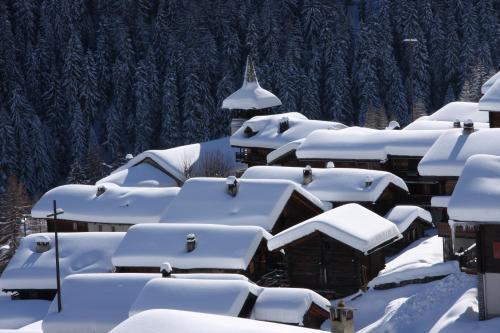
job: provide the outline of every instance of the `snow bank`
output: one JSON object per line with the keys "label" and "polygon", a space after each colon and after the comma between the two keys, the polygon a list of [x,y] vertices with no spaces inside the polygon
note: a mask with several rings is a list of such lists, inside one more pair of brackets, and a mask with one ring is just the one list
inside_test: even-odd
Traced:
{"label": "snow bank", "polygon": [[330,208],[329,204],[324,204],[316,197],[292,181],[284,180],[269,180],[239,179],[238,184],[238,193],[233,197],[227,193],[226,178],[191,178],[184,185],[178,195],[162,216],[161,222],[182,223],[194,223],[232,225],[250,225],[259,226],[268,231],[272,229],[286,204],[294,192],[298,192],[313,204],[324,210]]}
{"label": "snow bank", "polygon": [[144,286],[148,281],[158,276],[158,274],[81,274],[79,275],[72,275],[64,279],[62,285],[62,311],[57,313],[57,300],[53,301],[45,318],[42,325],[44,333],[106,333],[118,324],[128,318],[129,309]]}
{"label": "snow bank", "polygon": [[481,111],[494,112],[500,112],[500,80],[496,80],[480,99],[478,104]]}
{"label": "snow bank", "polygon": [[166,309],[181,310],[214,314],[237,317],[240,313],[249,295],[252,294],[256,297],[260,292],[260,287],[246,281],[236,280],[201,280],[166,278],[158,278],[148,282],[144,287],[131,307],[129,312],[129,316],[148,310],[155,309]]}
{"label": "snow bank", "polygon": [[[243,179],[285,179],[293,181],[299,184],[304,189],[313,194],[321,200],[331,202],[376,202],[389,185],[393,185],[408,193],[408,188],[402,179],[388,172],[371,170],[354,169],[344,168],[328,168],[324,169],[312,168],[313,181],[308,184],[303,184],[303,168],[295,167],[259,166],[248,168],[241,177]],[[368,187],[364,184],[368,178],[373,182]]]}
{"label": "snow bank", "polygon": [[411,156],[423,156],[443,131],[437,130],[404,131],[396,130],[379,130],[355,127],[350,127],[339,131],[317,130],[308,135],[305,140],[296,150],[296,154],[299,159],[328,159],[337,160],[342,159],[365,160],[386,160],[388,155]]}
{"label": "snow bank", "polygon": [[[220,269],[246,270],[261,242],[268,239],[272,236],[262,228],[254,226],[241,226],[237,227],[220,225],[188,224],[144,224],[131,227],[113,256],[112,261],[114,266],[125,267],[159,267],[164,262],[169,262],[174,269],[201,269],[205,268]],[[186,251],[186,237],[192,233],[196,238],[196,248],[191,252]]]}
{"label": "snow bank", "polygon": [[[275,149],[289,143],[305,137],[312,132],[319,129],[332,130],[336,130],[346,128],[346,126],[340,123],[308,119],[300,113],[293,112],[291,113],[277,114],[262,116],[257,116],[245,121],[240,129],[231,136],[230,140],[231,146],[246,147],[257,147],[262,148]],[[283,119],[287,119],[289,128],[280,134],[280,123]],[[250,136],[244,133],[248,127],[257,134]]]}
{"label": "snow bank", "polygon": [[484,94],[486,93],[497,80],[500,79],[500,72],[498,72],[492,76],[482,85],[481,89],[481,93]]}
{"label": "snow bank", "polygon": [[466,162],[461,175],[450,199],[448,206],[448,214],[451,220],[466,222],[495,223],[500,223],[500,157],[488,155],[476,155],[469,158]]}
{"label": "snow bank", "polygon": [[0,329],[17,329],[40,320],[45,316],[50,305],[51,301],[39,300],[11,300],[11,297],[7,295],[0,295]]}
{"label": "snow bank", "polygon": [[[111,183],[96,185],[65,185],[57,187],[45,193],[32,209],[31,213],[34,218],[44,218],[53,211],[53,200],[57,200],[58,208],[63,208],[64,214],[58,217],[65,220],[88,222],[129,224],[158,222],[162,213],[179,192],[179,187],[159,188],[121,187]],[[104,188],[104,192],[98,196],[98,190]]]}
{"label": "snow bank", "polygon": [[416,206],[404,205],[400,205],[393,208],[386,214],[385,218],[397,225],[398,230],[402,233],[407,230],[414,221],[419,218],[428,224],[432,226],[432,216],[428,211]]}
{"label": "snow bank", "polygon": [[214,158],[219,160],[233,171],[244,167],[244,165],[236,162],[235,155],[237,149],[230,147],[229,137],[225,137],[220,139],[187,145],[164,150],[149,150],[139,154],[132,159],[127,163],[114,171],[112,175],[139,165],[150,160],[164,173],[169,177],[179,182],[183,182],[186,180],[185,169],[190,169],[191,175],[198,175],[203,173],[203,167],[205,163],[211,162]]}
{"label": "snow bank", "polygon": [[[33,234],[23,238],[19,247],[1,277],[0,281],[2,289],[56,289],[55,252],[54,235],[50,233]],[[118,232],[101,232],[97,233],[59,233],[60,269],[62,278],[71,274],[102,272],[112,272],[111,257],[125,234]],[[36,252],[36,240],[41,236],[50,238],[50,250],[40,253]]]}
{"label": "snow bank", "polygon": [[296,140],[283,145],[270,152],[266,157],[267,162],[268,164],[272,164],[279,159],[289,154],[295,154],[296,149],[304,142],[305,138],[300,139]]}
{"label": "snow bank", "polygon": [[293,326],[246,319],[229,317],[217,315],[175,310],[150,310],[138,314],[125,321],[112,330],[110,333],[163,333],[167,332],[172,333],[263,333],[318,333],[318,330],[309,329]]}
{"label": "snow bank", "polygon": [[267,246],[271,250],[279,249],[299,239],[318,231],[326,235],[362,252],[366,253],[389,241],[398,239],[402,237],[395,224],[365,208],[357,204],[347,204],[321,214],[281,232],[270,239]]}
{"label": "snow bank", "polygon": [[318,294],[308,289],[296,288],[265,288],[260,294],[255,304],[252,317],[257,320],[267,321],[291,324],[301,324],[305,315],[312,305],[315,304],[329,313],[330,302],[326,299]]}
{"label": "snow bank", "polygon": [[178,186],[177,181],[156,167],[148,163],[140,163],[138,164],[115,172],[97,182],[96,185],[111,183],[124,187],[174,187]]}
{"label": "snow bank", "polygon": [[483,154],[500,155],[500,146],[497,144],[500,139],[500,129],[482,129],[469,134],[460,129],[454,129],[445,132],[435,143],[423,157],[418,166],[419,174],[425,176],[460,176],[461,172],[466,160],[471,156],[477,154]]}
{"label": "snow bank", "polygon": [[448,275],[459,271],[458,264],[456,261],[451,261],[443,262],[443,249],[442,240],[439,236],[434,236],[429,238],[416,241],[402,253],[386,263],[386,267],[382,270],[376,278],[369,282],[369,287],[374,287],[386,284],[399,284],[406,281],[429,278],[430,277],[438,277]]}

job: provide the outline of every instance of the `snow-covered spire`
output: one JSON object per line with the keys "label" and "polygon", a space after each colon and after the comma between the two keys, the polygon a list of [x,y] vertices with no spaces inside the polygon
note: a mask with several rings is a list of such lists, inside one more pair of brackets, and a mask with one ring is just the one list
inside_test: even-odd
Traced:
{"label": "snow-covered spire", "polygon": [[225,99],[222,104],[222,108],[227,109],[252,110],[256,110],[268,108],[281,105],[282,104],[279,98],[272,93],[260,87],[256,74],[255,68],[250,54],[247,58],[243,84],[241,88]]}

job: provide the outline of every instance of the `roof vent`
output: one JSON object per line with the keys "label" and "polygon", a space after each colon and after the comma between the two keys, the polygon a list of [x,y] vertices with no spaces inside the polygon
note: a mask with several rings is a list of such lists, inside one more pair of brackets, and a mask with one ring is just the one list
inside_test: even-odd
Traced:
{"label": "roof vent", "polygon": [[463,129],[464,133],[470,133],[474,131],[474,124],[472,120],[471,119],[467,119],[463,124]]}
{"label": "roof vent", "polygon": [[401,129],[401,128],[400,124],[397,121],[393,120],[389,122],[387,127],[385,128],[388,130],[397,130]]}
{"label": "roof vent", "polygon": [[238,191],[239,183],[236,177],[234,176],[229,176],[226,181],[227,189],[227,193],[232,196],[235,197]]}
{"label": "roof vent", "polygon": [[369,176],[368,175],[365,179],[364,184],[365,188],[369,188],[373,183],[373,177]]}
{"label": "roof vent", "polygon": [[35,251],[38,253],[42,253],[48,251],[50,248],[50,238],[47,236],[42,235],[35,238]]}
{"label": "roof vent", "polygon": [[289,118],[287,117],[283,117],[280,119],[279,126],[279,133],[282,133],[289,129]]}
{"label": "roof vent", "polygon": [[332,161],[328,161],[326,164],[326,168],[335,168],[335,163]]}
{"label": "roof vent", "polygon": [[171,276],[172,272],[172,268],[170,263],[169,262],[165,262],[161,264],[160,268],[160,272],[162,275],[162,277],[167,278]]}
{"label": "roof vent", "polygon": [[313,178],[312,171],[312,169],[310,165],[307,165],[303,170],[303,184],[306,185],[312,182]]}
{"label": "roof vent", "polygon": [[97,187],[97,189],[96,196],[98,197],[102,195],[106,191],[106,187],[103,185],[101,185]]}
{"label": "roof vent", "polygon": [[125,160],[130,161],[132,159],[133,159],[134,156],[133,155],[129,153],[130,154],[126,154],[125,159]]}
{"label": "roof vent", "polygon": [[455,119],[455,121],[453,123],[453,127],[456,128],[461,128],[461,123],[459,119]]}
{"label": "roof vent", "polygon": [[247,126],[244,130],[244,136],[247,137],[251,137],[253,136],[258,132],[254,132],[250,126]]}
{"label": "roof vent", "polygon": [[196,237],[194,233],[191,233],[186,236],[186,248],[187,252],[193,252],[196,247]]}

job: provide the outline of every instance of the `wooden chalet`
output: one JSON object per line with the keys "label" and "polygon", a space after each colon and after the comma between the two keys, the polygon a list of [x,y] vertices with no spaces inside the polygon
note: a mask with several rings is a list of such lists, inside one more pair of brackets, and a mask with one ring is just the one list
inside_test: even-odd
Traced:
{"label": "wooden chalet", "polygon": [[431,214],[428,211],[416,206],[399,205],[393,208],[384,217],[395,224],[403,237],[398,241],[386,247],[386,251],[393,254],[397,253],[418,239],[424,236],[425,229],[433,226]]}
{"label": "wooden chalet", "polygon": [[53,189],[44,194],[33,207],[31,212],[32,218],[47,219],[47,231],[54,232],[54,220],[46,217],[53,211],[53,201],[56,200],[58,208],[62,208],[65,212],[58,216],[58,232],[91,232],[102,231],[106,232],[125,231],[132,225],[139,223],[156,223],[160,221],[160,216],[179,191],[178,187],[124,187],[111,183],[105,183],[97,185],[64,185]]}
{"label": "wooden chalet", "polygon": [[284,249],[289,282],[292,287],[301,287],[313,289],[320,293],[336,298],[343,297],[354,293],[366,287],[369,281],[376,276],[385,265],[384,247],[398,240],[402,237],[395,224],[357,204],[349,204],[333,209],[286,230],[275,236],[268,243],[268,248],[273,251]]}
{"label": "wooden chalet", "polygon": [[271,234],[275,234],[287,228],[323,212],[332,206],[322,201],[299,185],[289,180],[275,179],[238,179],[234,177],[226,178],[191,178],[184,185],[176,198],[169,206],[161,218],[161,222],[170,223],[194,223],[239,226],[244,225],[260,226]]}
{"label": "wooden chalet", "polygon": [[470,273],[477,272],[479,276],[478,283],[479,319],[484,320],[500,316],[500,207],[499,203],[500,199],[500,156],[478,155],[469,158],[464,167],[462,174],[448,205],[448,213],[450,217],[450,226],[453,231],[459,226],[475,233],[476,243],[465,249],[454,249],[459,252],[461,269]]}
{"label": "wooden chalet", "polygon": [[267,251],[267,240],[272,236],[262,228],[254,226],[229,226],[223,225],[162,223],[160,224],[142,224],[130,228],[113,257],[112,262],[116,272],[125,273],[153,273],[160,272],[160,266],[168,261],[174,273],[227,273],[242,274],[255,281],[273,269],[279,257]]}
{"label": "wooden chalet", "polygon": [[[22,240],[14,255],[1,275],[0,282],[3,291],[11,293],[14,299],[35,299],[52,300],[56,293],[56,276],[54,235],[50,233],[30,234]],[[60,233],[59,238],[59,249],[61,254],[60,269],[62,279],[71,274],[94,273],[100,272],[107,273],[112,272],[111,257],[125,234],[120,232],[110,233],[102,233]]]}
{"label": "wooden chalet", "polygon": [[255,166],[247,169],[242,175],[241,179],[287,179],[295,182],[324,202],[330,202],[334,208],[349,203],[357,203],[381,215],[385,214],[394,206],[408,201],[408,188],[402,179],[388,172],[373,170],[346,168],[310,168],[266,166]]}
{"label": "wooden chalet", "polygon": [[500,74],[498,72],[486,82],[482,87],[482,91],[483,95],[478,104],[480,111],[487,112],[490,124],[490,128],[500,128],[500,83],[498,79],[500,78]]}

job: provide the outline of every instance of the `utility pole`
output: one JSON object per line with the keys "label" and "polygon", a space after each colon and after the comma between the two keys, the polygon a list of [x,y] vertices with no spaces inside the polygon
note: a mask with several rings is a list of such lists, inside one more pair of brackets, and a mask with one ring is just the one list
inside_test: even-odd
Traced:
{"label": "utility pole", "polygon": [[55,244],[56,260],[56,276],[57,292],[58,312],[61,312],[62,307],[61,300],[61,292],[60,275],[59,254],[58,233],[58,229],[57,216],[62,214],[65,212],[61,209],[57,209],[57,207],[56,200],[53,200],[53,212],[52,214],[48,214],[47,217],[52,217],[54,221]]}
{"label": "utility pole", "polygon": [[414,44],[418,42],[418,40],[416,39],[408,38],[403,40],[404,41],[402,42],[407,44],[409,48],[408,64],[409,68],[409,101],[410,113],[412,121],[415,120],[414,117],[414,98],[413,77],[414,72],[413,74],[414,69],[413,62],[413,55],[414,49],[413,51]]}

